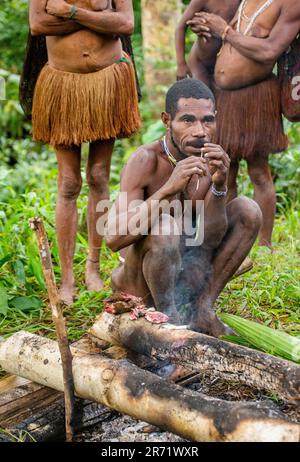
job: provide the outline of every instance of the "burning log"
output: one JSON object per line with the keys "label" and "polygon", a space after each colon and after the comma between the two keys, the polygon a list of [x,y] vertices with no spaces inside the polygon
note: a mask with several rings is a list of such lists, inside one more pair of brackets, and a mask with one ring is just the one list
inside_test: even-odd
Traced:
{"label": "burning log", "polygon": [[[76,356],[73,350],[73,371],[76,395],[100,403],[121,412],[177,434],[191,441],[250,441],[254,442],[269,441],[300,441],[300,426],[287,420],[275,407],[259,403],[230,402],[209,398],[176,385],[138,368],[127,360],[111,360],[99,355]],[[7,371],[60,391],[64,389],[62,368],[58,344],[54,341],[24,332],[19,332],[0,344],[0,365]]]}
{"label": "burning log", "polygon": [[300,366],[288,361],[244,347],[233,344],[202,334],[186,330],[173,329],[171,325],[163,325],[157,326],[150,323],[141,318],[133,322],[127,313],[120,316],[115,316],[108,313],[103,313],[97,319],[90,332],[93,336],[114,344],[123,346],[141,354],[163,360],[169,359],[170,362],[179,364],[198,372],[210,372],[225,380],[237,381],[259,389],[274,393],[286,400],[300,400]]}

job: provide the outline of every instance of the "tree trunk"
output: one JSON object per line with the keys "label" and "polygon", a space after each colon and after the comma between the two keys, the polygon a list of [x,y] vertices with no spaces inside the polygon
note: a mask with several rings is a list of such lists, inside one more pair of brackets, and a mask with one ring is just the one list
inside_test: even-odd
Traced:
{"label": "tree trunk", "polygon": [[165,90],[175,81],[176,77],[175,66],[176,62],[175,41],[175,29],[180,19],[182,3],[181,0],[162,0],[158,1],[150,0],[142,0],[142,24],[145,80],[153,115],[158,117],[164,108]]}
{"label": "tree trunk", "polygon": [[[250,441],[254,442],[271,441],[300,441],[300,426],[287,420],[275,407],[258,403],[230,402],[209,398],[199,393],[190,391],[172,383],[165,381],[151,373],[141,370],[127,360],[110,360],[100,355],[78,356],[73,352],[73,371],[76,395],[97,402],[138,419],[143,420],[193,441]],[[53,388],[63,392],[63,377],[58,344],[50,340],[24,332],[19,332],[0,344],[0,364],[5,370]]]}
{"label": "tree trunk", "polygon": [[198,372],[210,372],[226,380],[238,381],[256,388],[277,394],[282,398],[288,400],[300,400],[300,366],[294,363],[244,347],[233,344],[202,334],[187,330],[165,329],[163,325],[154,325],[142,318],[136,321],[132,321],[127,313],[120,316],[103,313],[97,320],[90,331],[92,335],[106,341],[123,346],[144,355],[155,357],[162,360],[168,359],[172,362],[179,364]]}

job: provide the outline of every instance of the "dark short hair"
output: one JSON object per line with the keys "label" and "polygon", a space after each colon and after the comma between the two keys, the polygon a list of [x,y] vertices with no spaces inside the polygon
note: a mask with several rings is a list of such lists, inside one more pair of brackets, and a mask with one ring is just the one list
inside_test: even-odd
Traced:
{"label": "dark short hair", "polygon": [[186,78],[187,79],[180,80],[171,86],[167,93],[166,98],[166,112],[171,115],[171,117],[173,120],[178,110],[178,101],[182,98],[206,99],[211,99],[215,105],[215,99],[213,94],[209,87],[201,81],[196,79]]}

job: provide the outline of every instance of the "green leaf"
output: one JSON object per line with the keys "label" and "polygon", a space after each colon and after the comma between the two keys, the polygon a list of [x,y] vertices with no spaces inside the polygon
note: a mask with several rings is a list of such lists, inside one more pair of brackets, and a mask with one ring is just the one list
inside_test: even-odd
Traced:
{"label": "green leaf", "polygon": [[24,266],[21,260],[17,260],[14,264],[13,266],[14,268],[17,281],[20,284],[24,284],[26,279],[25,270],[24,271]]}
{"label": "green leaf", "polygon": [[8,311],[8,298],[6,289],[2,286],[0,286],[0,314],[6,316]]}
{"label": "green leaf", "polygon": [[33,273],[39,286],[42,290],[45,290],[46,288],[43,276],[43,273],[40,261],[36,259],[31,259],[30,264],[32,268]]}
{"label": "green leaf", "polygon": [[221,339],[226,341],[251,348],[253,348],[253,346],[251,344],[241,337],[228,335],[223,335],[225,336],[221,336]]}
{"label": "green leaf", "polygon": [[24,312],[30,311],[33,310],[40,308],[42,304],[41,300],[37,298],[32,296],[28,297],[22,296],[24,297],[14,297],[11,301],[10,299],[9,305],[14,308],[18,309]]}
{"label": "green leaf", "polygon": [[1,259],[0,260],[0,268],[7,262],[12,258],[13,254],[8,254]]}

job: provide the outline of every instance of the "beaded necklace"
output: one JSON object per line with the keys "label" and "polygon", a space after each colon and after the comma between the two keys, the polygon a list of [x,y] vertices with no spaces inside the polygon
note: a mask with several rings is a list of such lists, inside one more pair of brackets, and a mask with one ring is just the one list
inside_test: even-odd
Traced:
{"label": "beaded necklace", "polygon": [[166,154],[171,165],[174,167],[177,165],[177,161],[175,157],[172,154],[169,149],[167,145],[166,138],[166,136],[164,136],[162,141],[163,145],[163,147],[165,154]]}
{"label": "beaded necklace", "polygon": [[237,31],[241,33],[241,26],[242,16],[248,23],[248,25],[243,33],[243,35],[247,35],[253,26],[257,18],[262,14],[273,4],[274,0],[268,0],[249,18],[245,13],[245,9],[247,5],[248,1],[249,0],[243,0],[239,8],[238,13]]}

